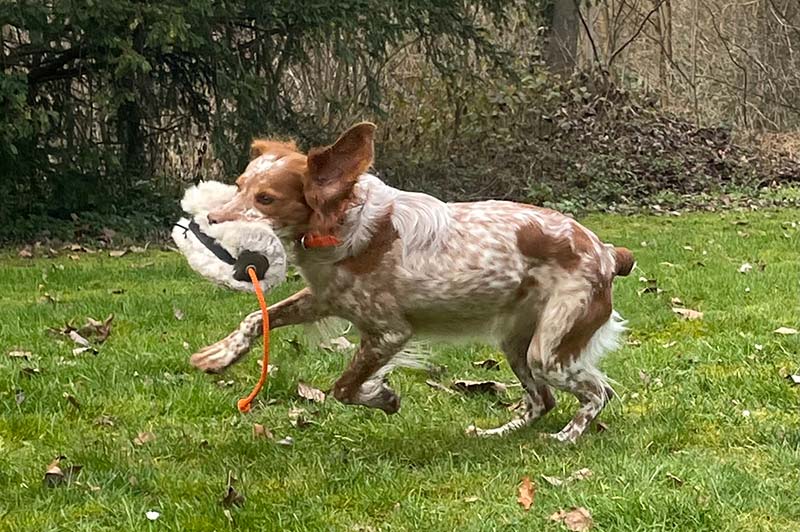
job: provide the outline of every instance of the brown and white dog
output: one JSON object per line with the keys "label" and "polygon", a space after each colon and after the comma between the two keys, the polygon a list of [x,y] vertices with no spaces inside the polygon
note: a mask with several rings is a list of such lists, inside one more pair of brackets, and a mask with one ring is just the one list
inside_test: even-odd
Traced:
{"label": "brown and white dog", "polygon": [[[207,215],[211,224],[233,220],[262,220],[274,227],[309,286],[269,308],[271,328],[310,322],[334,315],[352,322],[361,334],[360,347],[333,388],[332,393],[341,402],[379,408],[390,414],[399,410],[399,397],[385,383],[386,369],[413,336],[479,338],[497,342],[526,392],[523,415],[491,431],[470,427],[469,431],[478,435],[501,435],[529,424],[556,405],[550,387],[571,392],[581,404],[573,419],[553,438],[573,442],[602,410],[611,393],[604,374],[596,366],[602,354],[616,347],[624,324],[612,307],[612,281],[616,275],[627,275],[633,267],[633,255],[626,249],[602,243],[597,236],[569,217],[550,210],[509,202],[445,203],[429,195],[398,190],[365,173],[373,162],[374,124],[359,123],[348,130],[332,145],[301,154],[293,143],[259,140],[252,143],[250,164],[237,181],[238,193],[224,207]],[[260,333],[261,313],[253,312],[230,336],[194,354],[191,363],[205,371],[222,371],[243,356]]]}

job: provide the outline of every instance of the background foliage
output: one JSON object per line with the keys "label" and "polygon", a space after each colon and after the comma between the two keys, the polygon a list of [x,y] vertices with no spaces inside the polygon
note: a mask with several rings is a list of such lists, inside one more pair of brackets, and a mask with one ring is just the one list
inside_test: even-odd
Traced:
{"label": "background foliage", "polygon": [[[759,0],[760,12],[708,4],[694,12],[661,0],[592,1],[558,0],[403,1],[365,0],[314,2],[235,0],[146,1],[134,0],[4,0],[0,5],[0,177],[8,192],[0,196],[0,240],[80,236],[106,226],[133,233],[162,228],[173,218],[179,191],[200,178],[232,179],[245,163],[249,139],[259,135],[296,137],[304,147],[329,141],[354,120],[371,119],[380,124],[377,168],[390,182],[455,198],[508,197],[580,209],[646,202],[747,189],[797,178],[796,154],[791,136],[769,137],[775,156],[764,157],[763,144],[740,146],[741,133],[766,130],[785,132],[797,127],[795,75],[785,57],[800,40],[799,11],[776,0]],[[690,41],[673,30],[694,16]],[[767,46],[757,35],[771,35]]]}

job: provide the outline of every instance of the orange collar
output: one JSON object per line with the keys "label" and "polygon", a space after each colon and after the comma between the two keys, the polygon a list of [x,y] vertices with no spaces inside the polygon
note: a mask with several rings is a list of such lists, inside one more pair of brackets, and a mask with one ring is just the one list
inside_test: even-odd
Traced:
{"label": "orange collar", "polygon": [[300,237],[299,242],[303,249],[333,247],[340,244],[340,240],[334,235],[320,235],[309,233],[305,233]]}

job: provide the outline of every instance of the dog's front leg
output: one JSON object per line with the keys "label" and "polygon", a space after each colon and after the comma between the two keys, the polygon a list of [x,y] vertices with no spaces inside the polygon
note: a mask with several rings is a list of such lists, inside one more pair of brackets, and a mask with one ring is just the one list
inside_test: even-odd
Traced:
{"label": "dog's front leg", "polygon": [[[242,321],[236,330],[223,339],[204,348],[190,357],[190,362],[197,368],[210,373],[217,373],[221,372],[240,359],[249,351],[252,341],[262,334],[262,316],[260,310],[248,314]],[[322,310],[309,289],[305,288],[297,293],[273,305],[268,308],[270,324],[270,329],[291,325],[313,322],[327,316],[326,312]]]}
{"label": "dog's front leg", "polygon": [[396,353],[400,351],[412,335],[410,329],[399,328],[391,331],[372,334],[366,334],[362,332],[361,344],[346,370],[336,382],[333,388],[333,394],[336,399],[347,404],[356,404],[380,409],[389,414],[397,413],[400,406],[400,399],[394,391],[386,385],[384,380],[387,372],[382,370]]}

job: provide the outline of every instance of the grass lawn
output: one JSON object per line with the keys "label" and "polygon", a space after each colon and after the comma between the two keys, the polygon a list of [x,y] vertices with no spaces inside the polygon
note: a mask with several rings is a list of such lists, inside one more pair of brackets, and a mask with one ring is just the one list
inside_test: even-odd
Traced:
{"label": "grass lawn", "polygon": [[[428,375],[401,370],[390,378],[404,399],[396,416],[328,401],[316,406],[296,395],[298,380],[326,390],[346,364],[346,356],[294,341],[305,336],[302,328],[273,332],[273,363],[278,367],[253,414],[240,415],[234,406],[258,378],[257,356],[250,356],[224,376],[207,376],[192,369],[186,360],[192,351],[227,334],[257,303],[252,295],[218,289],[193,274],[179,254],[164,252],[130,253],[120,258],[64,251],[56,259],[19,259],[13,249],[2,255],[0,286],[0,531],[181,530],[567,530],[548,517],[559,510],[583,506],[591,512],[595,531],[660,530],[800,530],[800,389],[784,377],[800,369],[800,336],[773,333],[782,326],[800,329],[800,210],[672,216],[593,216],[583,221],[604,239],[633,249],[640,269],[615,283],[615,306],[629,321],[628,345],[606,359],[605,366],[620,396],[600,416],[607,430],[589,433],[574,447],[537,438],[538,431],[557,431],[575,411],[575,399],[559,394],[559,406],[538,424],[504,439],[469,439],[463,433],[469,423],[489,428],[511,417],[505,405],[517,399],[521,390],[512,386],[506,396],[448,394],[424,384]],[[447,366],[442,382],[463,378],[516,382],[504,361],[497,372],[474,367],[473,361],[502,356],[491,349],[476,346],[437,349],[437,363]],[[74,343],[47,333],[45,328],[83,323],[87,315],[100,319],[113,312],[113,330],[97,355],[73,353]],[[49,462],[63,454],[62,470],[77,463],[84,468],[69,481],[51,488],[42,482]],[[229,471],[238,478],[234,488],[246,498],[243,505],[226,508],[222,503]],[[527,513],[517,502],[518,485],[528,475],[536,488],[533,505]],[[701,320],[684,320],[670,310],[673,297],[704,314]],[[293,427],[287,413],[294,407],[306,408],[313,425]],[[591,469],[591,477],[552,486],[543,476],[565,478],[583,467]],[[253,438],[254,422],[270,428],[276,439]],[[290,293],[296,286],[284,286],[269,295],[272,302]],[[30,360],[6,356],[13,349],[32,352]],[[650,289],[638,277],[657,279],[660,294]],[[134,441],[142,431],[156,437],[140,446]],[[287,435],[295,440],[291,447],[276,443]],[[747,274],[738,271],[745,261],[754,267]],[[148,510],[161,515],[149,522]]]}

